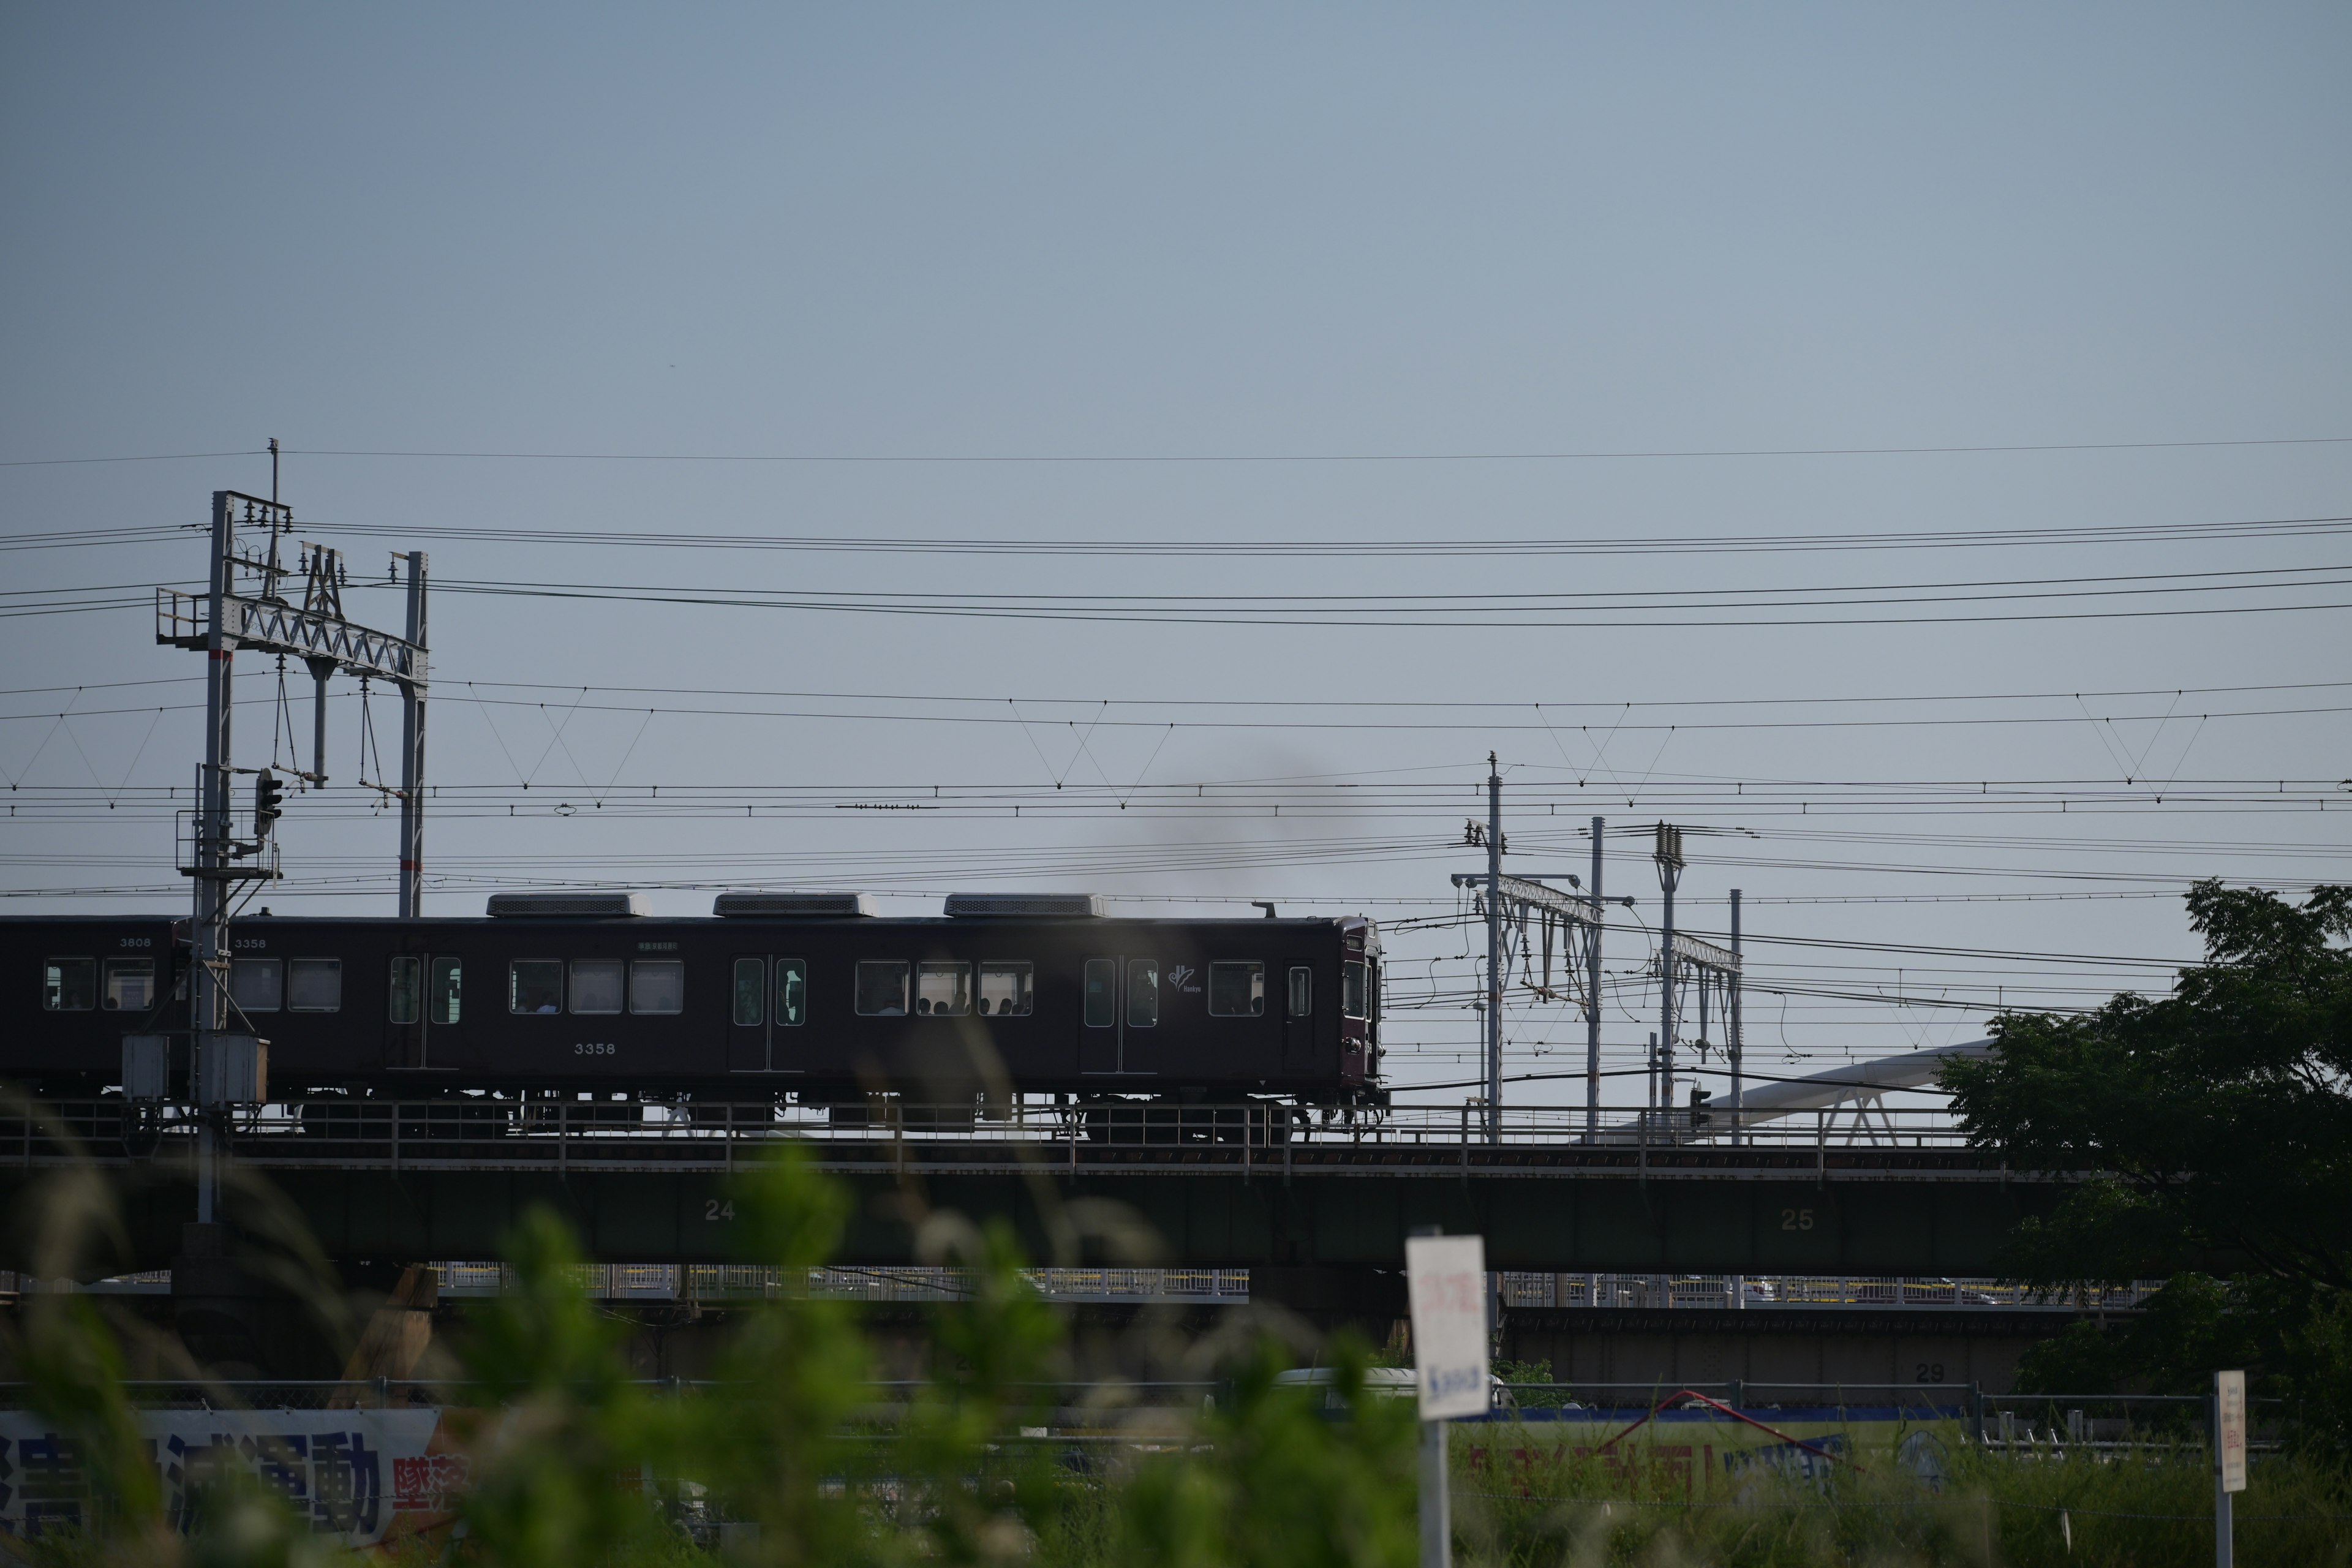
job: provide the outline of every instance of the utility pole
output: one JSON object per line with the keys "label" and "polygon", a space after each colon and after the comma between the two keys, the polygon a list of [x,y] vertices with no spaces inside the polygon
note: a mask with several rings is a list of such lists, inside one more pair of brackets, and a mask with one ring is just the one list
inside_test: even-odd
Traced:
{"label": "utility pole", "polygon": [[1606,908],[1603,894],[1603,817],[1591,818],[1591,897],[1596,913],[1587,959],[1587,1079],[1586,1142],[1597,1142],[1600,1112],[1601,1078],[1601,952],[1600,912]]}
{"label": "utility pole", "polygon": [[1657,867],[1663,895],[1663,932],[1660,952],[1661,1012],[1658,1053],[1658,1101],[1670,1110],[1674,1090],[1674,1050],[1675,1009],[1675,896],[1685,864],[1681,827],[1661,822],[1657,825],[1654,859]]}
{"label": "utility pole", "polygon": [[1500,810],[1500,782],[1496,754],[1490,751],[1486,842],[1488,859],[1486,899],[1488,942],[1486,1016],[1486,1125],[1488,1143],[1499,1142],[1502,1075],[1503,921],[1501,893],[1502,837]]}
{"label": "utility pole", "polygon": [[421,919],[425,805],[425,679],[427,638],[426,595],[428,556],[423,552],[409,552],[404,558],[407,570],[406,642],[414,654],[414,672],[398,679],[402,699],[402,770],[399,868],[399,916],[404,919]]}
{"label": "utility pole", "polygon": [[1730,950],[1736,961],[1729,983],[1727,1051],[1730,1068],[1730,1100],[1732,1108],[1732,1142],[1736,1146],[1744,1143],[1743,1085],[1742,1073],[1744,1045],[1741,997],[1743,974],[1738,963],[1742,951],[1741,931],[1742,891],[1736,888],[1729,891],[1729,930]]}

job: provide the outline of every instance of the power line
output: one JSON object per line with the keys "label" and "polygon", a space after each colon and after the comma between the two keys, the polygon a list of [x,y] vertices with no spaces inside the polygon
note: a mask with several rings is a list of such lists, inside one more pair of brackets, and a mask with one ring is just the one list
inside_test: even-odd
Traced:
{"label": "power line", "polygon": [[1496,450],[1468,451],[1282,453],[981,454],[712,454],[506,451],[320,449],[287,448],[289,455],[385,458],[831,464],[851,465],[1067,464],[1440,463],[1993,454],[2319,446],[2352,443],[2352,436],[2105,442],[1825,447]]}
{"label": "power line", "polygon": [[[2096,442],[1825,447],[1601,449],[1318,453],[946,454],[681,453],[484,450],[281,448],[285,456],[418,460],[496,460],[864,465],[1019,464],[1053,465],[1125,464],[1412,463],[1680,459],[2090,452],[2323,446],[2352,443],[2352,437],[2309,437]],[[204,460],[268,455],[266,447],[209,451],[0,460],[0,468]]]}

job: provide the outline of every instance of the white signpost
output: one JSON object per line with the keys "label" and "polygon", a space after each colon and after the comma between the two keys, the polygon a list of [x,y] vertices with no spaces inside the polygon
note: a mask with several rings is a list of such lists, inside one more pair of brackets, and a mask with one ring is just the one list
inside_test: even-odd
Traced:
{"label": "white signpost", "polygon": [[2218,1568],[2233,1568],[2233,1495],[2247,1486],[2247,1407],[2244,1373],[2241,1370],[2218,1372],[2215,1375],[2214,1416],[2214,1450],[2216,1489],[2216,1560]]}
{"label": "white signpost", "polygon": [[1422,1436],[1420,1477],[1421,1568],[1449,1568],[1451,1538],[1445,1422],[1454,1418],[1485,1415],[1489,1407],[1488,1331],[1483,1237],[1416,1236],[1406,1240],[1409,1294]]}

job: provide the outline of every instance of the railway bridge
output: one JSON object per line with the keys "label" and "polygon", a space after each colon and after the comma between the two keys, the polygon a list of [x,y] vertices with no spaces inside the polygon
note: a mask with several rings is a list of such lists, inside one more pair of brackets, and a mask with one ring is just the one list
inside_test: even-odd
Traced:
{"label": "railway bridge", "polygon": [[[1398,1268],[1405,1236],[1423,1225],[1486,1236],[1490,1268],[1513,1270],[1959,1276],[1998,1273],[2002,1242],[2018,1220],[2050,1207],[2074,1177],[2013,1170],[1964,1143],[1943,1117],[1888,1112],[1841,1122],[1829,1110],[1733,1133],[1661,1123],[1609,1129],[1591,1141],[1570,1114],[1513,1110],[1493,1134],[1471,1109],[1418,1108],[1303,1125],[1268,1104],[1119,1110],[1066,1106],[847,1108],[461,1100],[313,1102],[239,1112],[226,1141],[236,1181],[257,1177],[283,1196],[331,1259],[496,1258],[510,1227],[535,1205],[572,1222],[591,1258],[616,1262],[746,1262],[732,1205],[748,1173],[786,1144],[801,1148],[856,1198],[841,1262],[879,1266],[914,1262],[916,1226],[934,1210],[1006,1218],[1038,1261],[1130,1261],[1254,1268],[1265,1278]],[[98,1171],[116,1195],[131,1254],[113,1268],[169,1267],[193,1215],[194,1121],[169,1108],[133,1119],[116,1100],[0,1115],[0,1176],[16,1210],[35,1184],[66,1168]],[[24,1267],[26,1230],[20,1224],[11,1263]]]}

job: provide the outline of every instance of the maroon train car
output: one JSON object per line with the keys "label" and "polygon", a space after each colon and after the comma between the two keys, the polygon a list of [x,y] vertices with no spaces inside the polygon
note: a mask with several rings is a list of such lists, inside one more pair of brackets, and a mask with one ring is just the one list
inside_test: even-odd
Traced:
{"label": "maroon train car", "polygon": [[[590,892],[493,894],[486,918],[402,920],[255,916],[236,921],[230,935],[231,1028],[267,1039],[272,1099],[335,1092],[415,1099],[457,1092],[593,1091],[740,1101],[785,1096],[835,1102],[885,1090],[946,1102],[993,1091],[1218,1101],[1265,1096],[1307,1106],[1380,1102],[1377,929],[1362,918],[1175,920],[1103,918],[1098,900],[1059,895],[957,895],[942,918],[878,918],[863,894],[722,893],[709,918],[652,918],[634,894]],[[95,1095],[121,1084],[121,1037],[187,1030],[188,921],[157,917],[0,918],[0,1078],[46,1095]]]}

